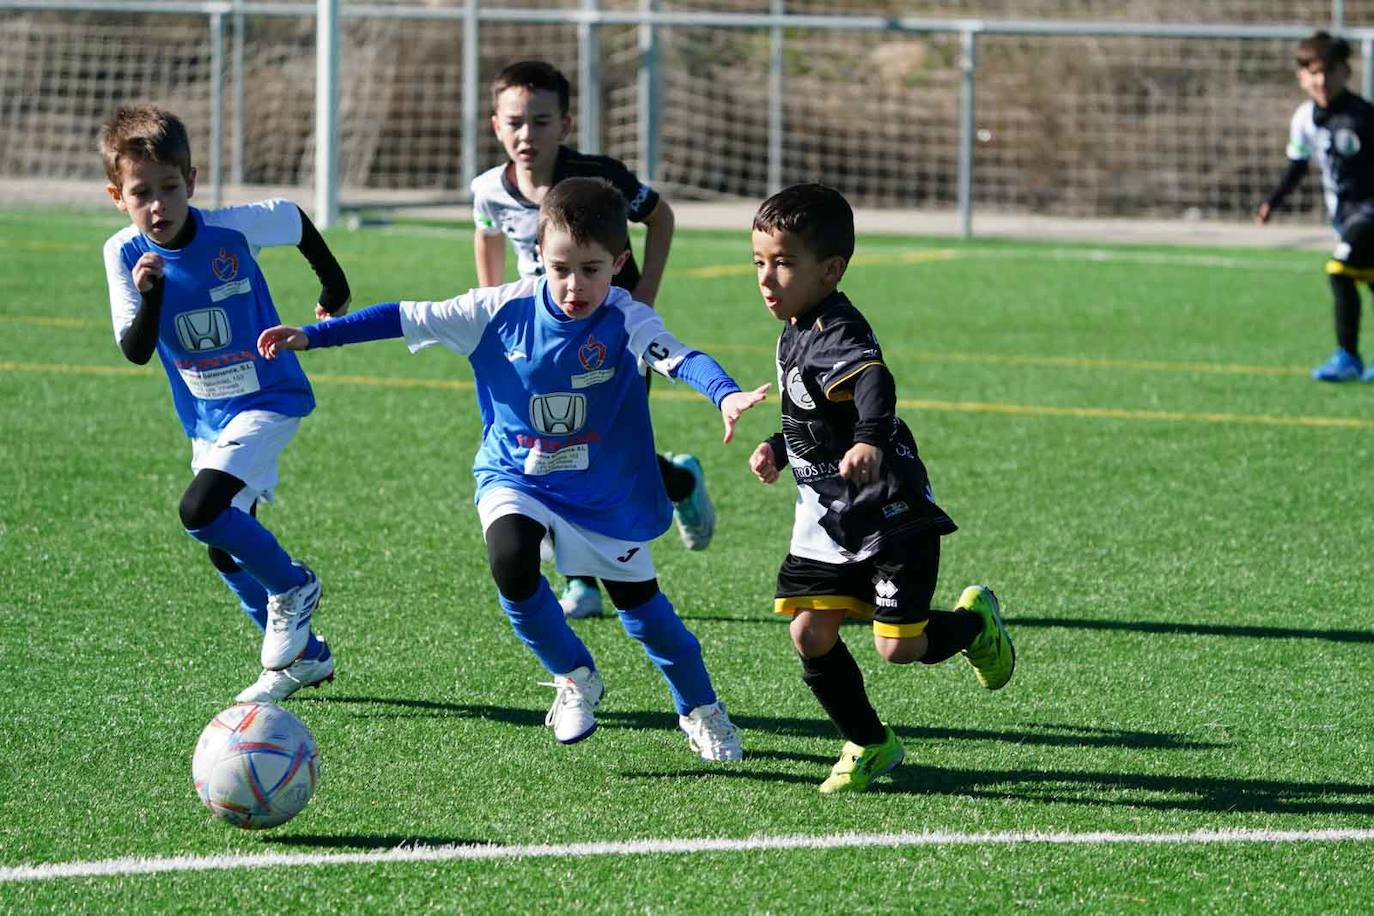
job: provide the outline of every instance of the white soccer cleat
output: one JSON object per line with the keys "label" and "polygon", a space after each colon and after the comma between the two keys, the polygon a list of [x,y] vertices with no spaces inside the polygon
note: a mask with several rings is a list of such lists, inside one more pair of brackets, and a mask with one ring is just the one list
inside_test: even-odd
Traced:
{"label": "white soccer cleat", "polygon": [[545,724],[553,728],[556,739],[563,744],[575,743],[591,735],[597,729],[593,713],[604,693],[604,686],[598,672],[582,665],[565,675],[555,675],[553,682],[545,682],[543,686],[553,686],[557,692],[553,703],[545,719]]}
{"label": "white soccer cleat", "polygon": [[743,754],[742,743],[736,728],[727,715],[724,704],[719,703],[699,706],[686,715],[679,715],[679,725],[688,737],[690,746],[704,761],[729,762],[742,760]]}
{"label": "white soccer cleat", "polygon": [[267,622],[261,652],[261,663],[263,668],[276,671],[288,668],[302,655],[308,642],[311,618],[320,600],[322,589],[319,578],[307,567],[302,566],[308,577],[305,583],[284,593],[269,595],[267,605]]}
{"label": "white soccer cleat", "polygon": [[276,702],[286,699],[304,687],[317,687],[321,684],[333,680],[335,676],[335,662],[327,646],[320,656],[314,659],[299,659],[287,668],[282,670],[264,669],[256,681],[237,695],[237,702]]}

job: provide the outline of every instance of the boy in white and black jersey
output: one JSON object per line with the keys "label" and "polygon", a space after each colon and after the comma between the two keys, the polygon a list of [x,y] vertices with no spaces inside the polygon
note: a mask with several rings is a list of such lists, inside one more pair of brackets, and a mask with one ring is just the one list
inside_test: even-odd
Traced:
{"label": "boy in white and black jersey", "polygon": [[802,661],[803,678],[847,742],[820,791],[825,794],[859,792],[902,762],[904,751],[892,729],[881,721],[866,696],[862,674],[839,634],[845,618],[872,619],[877,652],[890,662],[936,664],[962,651],[985,688],[997,690],[1011,678],[1016,656],[993,592],[980,584],[965,588],[953,612],[930,609],[937,580],[941,537],[956,530],[952,519],[936,504],[911,431],[896,414],[895,383],[867,320],[837,288],[854,250],[853,213],[842,195],[826,186],[807,184],[786,188],[763,203],[753,221],[753,257],[764,302],[770,314],[786,323],[776,347],[783,430],[758,446],[750,459],[751,470],[763,483],[776,483],[780,469],[790,464],[798,491],[790,549],[778,573],[775,611],[793,617],[789,632]]}
{"label": "boy in white and black jersey", "polygon": [[1296,45],[1297,79],[1309,100],[1300,105],[1291,119],[1287,156],[1290,164],[1281,179],[1257,210],[1257,220],[1262,225],[1306,174],[1309,161],[1315,157],[1321,173],[1325,202],[1339,242],[1326,266],[1333,297],[1337,348],[1327,361],[1313,370],[1313,378],[1322,381],[1374,380],[1374,363],[1366,368],[1358,347],[1361,302],[1356,282],[1374,283],[1374,105],[1349,90],[1351,45],[1320,30]]}
{"label": "boy in white and black jersey", "polygon": [[[630,293],[633,300],[653,306],[664,271],[674,229],[673,210],[650,185],[644,184],[619,160],[606,156],[584,154],[564,145],[571,127],[569,82],[561,72],[545,61],[529,60],[513,63],[502,70],[492,82],[492,126],[509,160],[479,175],[471,184],[475,222],[474,251],[479,287],[496,287],[504,282],[507,237],[516,250],[520,278],[540,277],[544,273],[537,242],[540,203],[551,188],[567,178],[600,178],[609,181],[627,201],[628,219],[646,226],[642,271],[630,252],[612,282]],[[674,518],[680,537],[689,550],[705,550],[714,534],[715,514],[705,487],[701,464],[692,454],[659,454],[658,467],[674,509]],[[601,616],[602,604],[595,577],[573,576],[559,602],[570,618]]]}

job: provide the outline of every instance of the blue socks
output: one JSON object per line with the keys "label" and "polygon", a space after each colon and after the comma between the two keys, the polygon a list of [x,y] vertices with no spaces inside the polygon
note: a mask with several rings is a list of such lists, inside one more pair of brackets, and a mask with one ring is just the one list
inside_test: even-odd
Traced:
{"label": "blue socks", "polygon": [[[265,632],[267,613],[267,590],[243,568],[235,572],[218,571],[225,584],[239,599],[241,608],[245,614],[261,632]],[[326,650],[324,645],[311,630],[303,657],[308,660],[315,660]]]}
{"label": "blue socks", "polygon": [[498,592],[499,602],[518,638],[530,648],[544,667],[553,675],[562,675],[582,666],[594,669],[595,665],[589,650],[569,627],[557,599],[545,578],[541,576],[536,590],[532,596],[520,601],[514,601]]}
{"label": "blue socks", "polygon": [[660,592],[639,607],[619,612],[619,617],[626,632],[643,646],[648,656],[667,681],[674,703],[680,715],[685,715],[698,706],[715,704],[717,698],[704,663],[699,641],[684,625],[665,595]]}
{"label": "blue socks", "polygon": [[307,578],[305,571],[294,563],[272,534],[247,512],[231,507],[222,513],[205,527],[187,530],[190,535],[202,542],[220,549],[227,553],[270,592],[278,595],[304,583]]}
{"label": "blue socks", "polygon": [[[619,616],[625,631],[642,645],[647,655],[665,678],[677,711],[683,716],[699,706],[715,704],[717,698],[704,663],[699,642],[678,617],[668,599],[661,592],[639,607],[620,611]],[[517,636],[526,644],[550,673],[560,675],[579,667],[596,668],[590,652],[568,625],[556,598],[546,579],[541,577],[535,594],[519,602],[498,594],[500,605],[507,615]]]}
{"label": "blue socks", "polygon": [[241,608],[245,614],[255,625],[259,631],[265,632],[267,613],[266,609],[267,593],[263,586],[244,569],[232,573],[219,570],[219,574],[226,585],[239,599]]}

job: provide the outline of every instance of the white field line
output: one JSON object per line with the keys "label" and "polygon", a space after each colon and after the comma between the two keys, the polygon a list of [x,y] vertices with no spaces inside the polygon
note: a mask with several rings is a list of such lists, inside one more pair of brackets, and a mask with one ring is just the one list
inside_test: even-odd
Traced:
{"label": "white field line", "polygon": [[936,832],[918,833],[758,836],[739,839],[675,839],[511,846],[491,845],[400,846],[394,849],[351,853],[268,853],[233,855],[130,858],[0,867],[0,883],[30,882],[63,878],[107,877],[274,867],[460,861],[750,852],[754,851],[907,847],[1009,845],[1179,845],[1374,842],[1374,829],[1333,828],[1309,830],[1204,830],[1171,833],[1065,832],[1026,832],[980,833]]}

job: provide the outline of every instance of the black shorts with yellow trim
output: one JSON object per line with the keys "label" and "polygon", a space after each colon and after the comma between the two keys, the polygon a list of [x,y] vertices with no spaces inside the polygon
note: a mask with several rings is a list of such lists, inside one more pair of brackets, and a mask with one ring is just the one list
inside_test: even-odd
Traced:
{"label": "black shorts with yellow trim", "polygon": [[1327,274],[1347,276],[1359,282],[1374,282],[1374,204],[1365,203],[1353,211],[1338,225],[1339,243],[1326,265]]}
{"label": "black shorts with yellow trim", "polygon": [[851,618],[872,621],[875,635],[897,638],[922,635],[927,623],[938,576],[940,541],[939,535],[927,534],[910,538],[884,548],[874,557],[852,564],[833,564],[787,555],[778,573],[774,612],[790,616],[804,610],[839,611]]}

